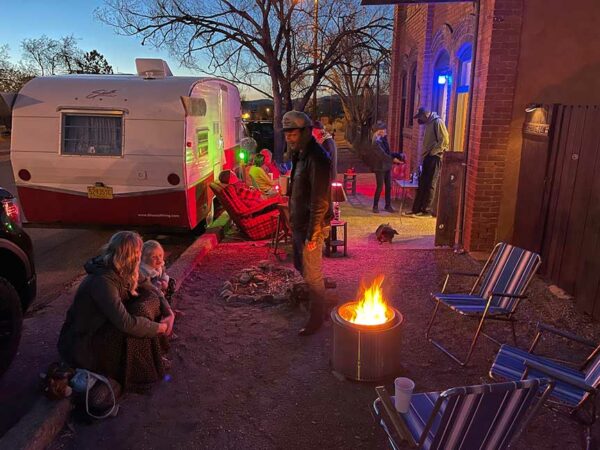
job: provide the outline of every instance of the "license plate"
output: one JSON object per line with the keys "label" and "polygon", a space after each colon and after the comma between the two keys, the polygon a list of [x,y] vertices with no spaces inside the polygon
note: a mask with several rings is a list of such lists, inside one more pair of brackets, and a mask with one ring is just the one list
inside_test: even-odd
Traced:
{"label": "license plate", "polygon": [[88,194],[88,198],[93,199],[113,199],[113,188],[106,186],[88,186],[87,188]]}

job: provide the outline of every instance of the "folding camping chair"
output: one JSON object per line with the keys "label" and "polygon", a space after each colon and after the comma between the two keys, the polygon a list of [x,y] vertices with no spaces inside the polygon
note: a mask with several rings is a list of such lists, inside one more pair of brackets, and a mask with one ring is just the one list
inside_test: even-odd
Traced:
{"label": "folding camping chair", "polygon": [[[591,428],[595,421],[596,413],[596,396],[600,387],[600,345],[577,336],[538,322],[537,327],[537,333],[528,351],[523,350],[507,345],[502,345],[493,363],[489,373],[493,379],[516,380],[542,376],[551,378],[556,381],[555,388],[548,399],[556,405],[567,408],[572,416],[585,426],[588,449],[591,444]],[[588,357],[576,369],[569,366],[567,362],[533,354],[543,332],[548,332],[590,347],[595,347]],[[589,417],[585,418],[585,409],[589,406]]]}
{"label": "folding camping chair", "polygon": [[[389,396],[383,386],[375,388],[379,397],[373,402],[373,410],[376,418],[387,434],[392,448],[398,449],[401,441],[407,441],[410,446],[422,449],[503,449],[508,447],[518,436],[552,390],[554,382],[543,379],[529,379],[524,381],[453,388],[442,392],[431,392],[412,395],[408,413],[398,413],[395,408],[393,398]],[[542,396],[538,397],[537,393],[540,388],[545,388]]]}
{"label": "folding camping chair", "polygon": [[[507,321],[511,323],[513,338],[516,345],[516,335],[513,316],[521,300],[528,297],[523,295],[537,270],[541,262],[540,255],[505,243],[499,243],[495,247],[480,273],[464,273],[456,272],[447,274],[441,293],[432,294],[432,299],[436,302],[434,310],[426,331],[426,339],[462,366],[468,364],[480,333],[500,345],[497,340],[482,332],[485,319]],[[479,323],[464,361],[461,360],[438,342],[430,338],[430,332],[440,305],[446,306],[452,311],[464,316],[479,318]],[[468,294],[450,294],[445,292],[450,275],[476,276],[476,280]],[[480,284],[479,292],[475,293],[476,288]]]}

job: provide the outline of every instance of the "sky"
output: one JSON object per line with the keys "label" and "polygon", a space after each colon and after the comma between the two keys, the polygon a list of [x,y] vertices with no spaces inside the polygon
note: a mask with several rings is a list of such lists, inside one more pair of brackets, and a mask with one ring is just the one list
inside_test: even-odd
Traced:
{"label": "sky", "polygon": [[0,45],[9,44],[9,53],[13,64],[21,59],[20,43],[23,39],[40,37],[44,34],[51,38],[57,39],[64,36],[72,35],[77,39],[78,47],[85,51],[95,49],[105,56],[115,73],[135,73],[135,57],[160,58],[166,60],[174,75],[201,75],[179,66],[176,57],[171,57],[166,50],[158,50],[150,46],[141,46],[139,38],[118,35],[113,28],[101,22],[94,17],[94,10],[104,5],[103,0],[0,0],[1,19],[0,24]]}

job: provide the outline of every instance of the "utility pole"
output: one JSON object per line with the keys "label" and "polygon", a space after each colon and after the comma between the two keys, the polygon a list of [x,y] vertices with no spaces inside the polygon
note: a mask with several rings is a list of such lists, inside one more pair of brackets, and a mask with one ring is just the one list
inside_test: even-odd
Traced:
{"label": "utility pole", "polygon": [[317,76],[318,47],[318,0],[314,0],[314,28],[313,51],[314,65],[313,80],[315,84],[313,95],[313,119],[317,120],[317,88],[316,84]]}
{"label": "utility pole", "polygon": [[374,123],[376,124],[378,122],[379,116],[379,108],[380,86],[380,62],[377,62],[376,69],[376,91],[375,112],[375,119]]}

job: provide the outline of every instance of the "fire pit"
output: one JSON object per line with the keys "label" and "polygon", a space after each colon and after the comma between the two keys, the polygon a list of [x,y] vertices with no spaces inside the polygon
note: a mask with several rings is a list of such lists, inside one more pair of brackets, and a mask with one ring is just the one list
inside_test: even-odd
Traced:
{"label": "fire pit", "polygon": [[382,296],[381,286],[383,282],[383,276],[379,276],[368,289],[363,289],[363,294],[360,300],[346,303],[331,312],[334,333],[332,367],[347,378],[360,381],[375,381],[398,373],[400,368],[399,352],[403,317],[399,311],[386,303]]}

